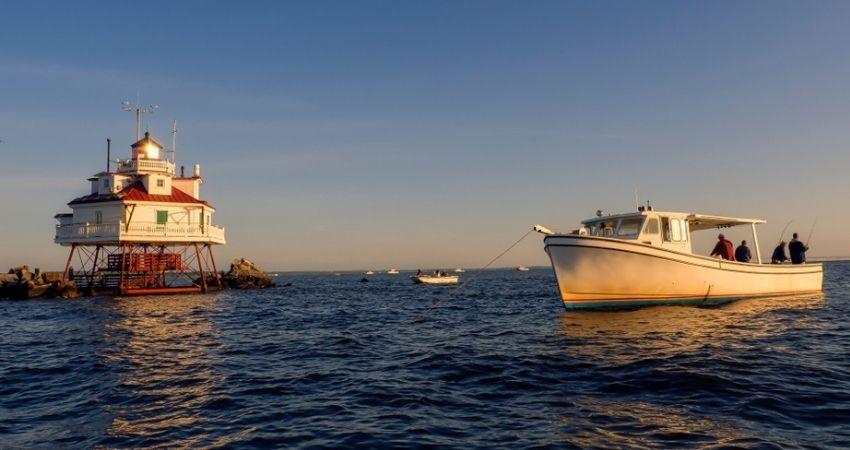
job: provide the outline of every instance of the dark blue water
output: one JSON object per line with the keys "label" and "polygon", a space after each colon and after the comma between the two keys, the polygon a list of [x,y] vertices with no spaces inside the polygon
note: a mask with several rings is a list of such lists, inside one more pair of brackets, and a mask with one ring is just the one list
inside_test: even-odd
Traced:
{"label": "dark blue water", "polygon": [[260,291],[227,291],[211,295],[0,302],[0,447],[342,447],[429,446],[505,448],[543,447],[846,447],[850,446],[850,262],[830,262],[825,265],[825,298],[788,301],[744,301],[717,308],[657,307],[625,312],[565,312],[558,302],[550,269],[486,271],[435,309],[424,323],[410,325],[410,320],[453,289],[411,284],[406,275],[373,275],[368,283],[357,282],[363,274],[283,274],[276,280],[293,286]]}

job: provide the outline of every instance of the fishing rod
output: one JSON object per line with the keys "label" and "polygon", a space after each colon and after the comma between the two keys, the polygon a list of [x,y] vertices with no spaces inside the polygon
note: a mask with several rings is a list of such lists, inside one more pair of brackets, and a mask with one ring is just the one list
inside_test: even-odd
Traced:
{"label": "fishing rod", "polygon": [[790,220],[785,226],[781,232],[779,242],[782,242],[788,227],[792,222],[793,224],[793,220]]}
{"label": "fishing rod", "polygon": [[813,223],[806,241],[806,247],[809,247],[809,244],[814,230],[817,223],[818,217],[816,216]]}

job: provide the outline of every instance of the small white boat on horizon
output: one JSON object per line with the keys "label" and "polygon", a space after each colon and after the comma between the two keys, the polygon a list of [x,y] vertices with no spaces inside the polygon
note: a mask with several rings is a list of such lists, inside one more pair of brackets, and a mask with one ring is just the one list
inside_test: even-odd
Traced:
{"label": "small white boat on horizon", "polygon": [[519,271],[523,271],[523,272],[531,270],[528,267],[524,266],[519,266],[515,268],[517,269],[515,270]]}
{"label": "small white boat on horizon", "polygon": [[375,272],[371,270],[368,271],[364,273],[367,275],[371,275],[375,274]]}
{"label": "small white boat on horizon", "polygon": [[464,273],[465,271],[464,269],[460,268],[455,268],[454,271],[456,273]]}
{"label": "small white boat on horizon", "polygon": [[[537,224],[533,229],[547,235],[544,239],[545,250],[550,258],[564,307],[568,309],[601,308],[617,308],[669,304],[688,305],[703,305],[720,304],[746,298],[768,298],[822,294],[823,268],[821,263],[797,264],[763,264],[755,228],[755,224],[764,224],[765,220],[675,212],[655,212],[648,206],[639,208],[637,212],[597,217],[583,221],[580,228],[570,233],[555,233]],[[756,262],[750,263],[724,260],[692,253],[691,235],[694,231],[743,226],[751,225]]]}
{"label": "small white boat on horizon", "polygon": [[398,270],[394,268],[390,268],[386,273],[390,275],[400,274]]}

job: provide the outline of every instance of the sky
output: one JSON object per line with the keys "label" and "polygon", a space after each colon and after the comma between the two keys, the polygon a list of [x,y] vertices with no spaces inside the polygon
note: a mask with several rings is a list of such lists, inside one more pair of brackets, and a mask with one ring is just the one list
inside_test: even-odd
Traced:
{"label": "sky", "polygon": [[[24,264],[49,270],[62,269],[69,249],[53,243],[55,214],[71,211],[65,204],[90,190],[86,178],[105,169],[106,138],[111,138],[113,157],[128,157],[135,134],[135,115],[121,109],[121,100],[159,105],[155,113],[143,115],[142,126],[161,142],[170,143],[171,121],[178,121],[177,165],[200,164],[204,182],[200,195],[217,209],[212,221],[226,230],[227,245],[214,249],[221,267],[234,258],[248,258],[267,270],[366,270],[482,267],[538,224],[566,232],[601,209],[611,213],[631,211],[648,200],[657,209],[767,219],[758,229],[762,254],[769,254],[785,228],[811,238],[809,257],[850,257],[848,192],[850,185],[850,1],[682,1],[292,1],[10,2],[0,16],[0,269]],[[540,234],[533,233],[492,265],[499,267],[548,265]],[[694,251],[709,253],[716,235],[710,232],[694,240]],[[733,241],[751,238],[749,229],[725,231]]]}

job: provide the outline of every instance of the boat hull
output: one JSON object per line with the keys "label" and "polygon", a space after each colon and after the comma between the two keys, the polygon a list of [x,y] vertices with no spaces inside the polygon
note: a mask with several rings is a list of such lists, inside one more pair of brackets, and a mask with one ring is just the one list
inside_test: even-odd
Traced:
{"label": "boat hull", "polygon": [[823,273],[821,264],[785,265],[739,263],[669,250],[640,243],[606,238],[572,235],[552,235],[544,239],[545,249],[551,260],[563,304],[567,309],[616,308],[671,304],[694,305],[719,304],[747,298],[763,298],[818,294],[822,292]]}
{"label": "boat hull", "polygon": [[419,276],[411,276],[412,281],[417,284],[438,285],[448,285],[457,284],[459,280],[459,276],[434,276],[423,275]]}

